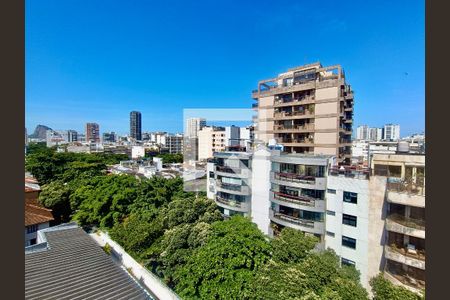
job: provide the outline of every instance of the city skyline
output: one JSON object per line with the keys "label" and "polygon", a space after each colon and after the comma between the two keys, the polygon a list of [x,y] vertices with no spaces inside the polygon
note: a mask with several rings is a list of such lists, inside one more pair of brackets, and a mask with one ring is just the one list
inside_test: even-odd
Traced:
{"label": "city skyline", "polygon": [[[147,4],[122,6],[119,2],[109,2],[105,10],[94,2],[80,8],[75,2],[42,1],[38,3],[26,2],[26,127],[31,131],[38,123],[57,129],[74,129],[82,133],[85,122],[99,123],[102,131],[128,132],[129,112],[135,109],[143,113],[142,131],[155,131],[182,132],[183,126],[182,116],[184,108],[251,108],[251,91],[256,88],[258,80],[283,72],[287,68],[320,61],[325,65],[341,64],[355,92],[355,126],[366,124],[372,127],[378,127],[391,122],[401,125],[403,136],[424,131],[424,6],[422,2],[394,2],[387,11],[382,3],[360,4],[356,7],[352,3],[320,5],[312,3],[292,4],[271,8],[269,13],[264,2],[257,6],[243,3],[238,11],[232,10],[236,2],[224,4],[199,3],[194,5],[176,2],[170,5],[158,3],[150,8]],[[322,22],[324,26],[320,26],[313,30],[299,26],[298,19],[303,24]],[[236,11],[234,17],[218,15],[210,11]],[[271,36],[271,42],[261,47],[261,36]],[[280,47],[287,39],[294,51],[286,51],[286,47]],[[379,22],[379,13],[383,12],[383,22]],[[316,46],[304,47],[305,41]],[[157,24],[165,27],[164,31],[159,30]],[[329,46],[341,44],[341,48]],[[299,38],[292,39],[293,34]]]}

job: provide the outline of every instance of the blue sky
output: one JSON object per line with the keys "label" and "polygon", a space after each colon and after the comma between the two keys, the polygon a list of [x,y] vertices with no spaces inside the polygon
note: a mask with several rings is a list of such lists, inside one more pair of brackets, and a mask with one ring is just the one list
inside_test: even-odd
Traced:
{"label": "blue sky", "polygon": [[26,127],[30,133],[38,123],[57,129],[73,129],[82,131],[85,122],[98,122],[102,131],[128,132],[130,110],[142,111],[143,131],[163,130],[171,132],[182,131],[183,108],[249,108],[253,102],[251,92],[260,80],[273,77],[291,67],[318,61],[325,65],[341,64],[346,72],[346,78],[355,91],[355,125],[381,126],[385,123],[399,123],[403,135],[424,131],[425,109],[425,22],[424,1],[180,1],[50,0],[27,0],[26,5],[26,89]]}

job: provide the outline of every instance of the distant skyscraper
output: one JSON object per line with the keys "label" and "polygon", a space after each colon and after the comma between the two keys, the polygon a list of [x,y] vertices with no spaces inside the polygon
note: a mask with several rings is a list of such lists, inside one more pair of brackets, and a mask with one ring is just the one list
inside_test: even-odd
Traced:
{"label": "distant skyscraper", "polygon": [[356,139],[359,140],[368,140],[369,136],[369,129],[370,129],[367,125],[357,126]]}
{"label": "distant skyscraper", "polygon": [[389,141],[395,141],[400,139],[400,125],[392,124],[387,124],[384,126],[383,135],[383,139]]}
{"label": "distant skyscraper", "polygon": [[133,111],[131,112],[130,113],[130,136],[135,139],[138,140],[142,140],[141,118],[141,113],[137,111]]}
{"label": "distant skyscraper", "polygon": [[93,143],[100,143],[99,126],[97,123],[86,123],[85,140],[88,143],[92,142]]}
{"label": "distant skyscraper", "polygon": [[204,127],[206,126],[206,119],[202,118],[188,118],[186,122],[185,135],[186,137],[191,138],[197,138],[198,136],[198,131],[199,131]]}

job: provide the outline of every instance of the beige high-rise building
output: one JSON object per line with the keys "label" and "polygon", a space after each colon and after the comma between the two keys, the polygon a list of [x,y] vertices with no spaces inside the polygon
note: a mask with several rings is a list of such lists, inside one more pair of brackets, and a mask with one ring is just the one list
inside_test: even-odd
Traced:
{"label": "beige high-rise building", "polygon": [[345,75],[340,65],[323,67],[319,62],[292,68],[274,78],[259,81],[257,90],[253,90],[252,97],[259,102],[252,106],[258,111],[256,122],[255,139],[268,143],[273,138],[280,144],[284,145],[284,151],[290,153],[302,153],[334,155],[338,158],[338,162],[349,164],[351,157],[351,141],[353,117],[353,92],[350,86],[345,81]]}
{"label": "beige high-rise building", "polygon": [[214,152],[224,151],[226,146],[226,140],[225,142],[226,133],[224,127],[203,127],[198,133],[198,160],[204,160],[213,157]]}

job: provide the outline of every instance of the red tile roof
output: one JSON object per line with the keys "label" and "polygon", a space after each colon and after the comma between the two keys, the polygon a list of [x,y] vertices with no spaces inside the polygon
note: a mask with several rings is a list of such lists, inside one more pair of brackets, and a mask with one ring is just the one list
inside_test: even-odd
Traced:
{"label": "red tile roof", "polygon": [[44,208],[42,205],[40,205],[37,199],[25,199],[25,226],[33,225],[38,224],[45,223],[54,220],[52,213],[52,210]]}

